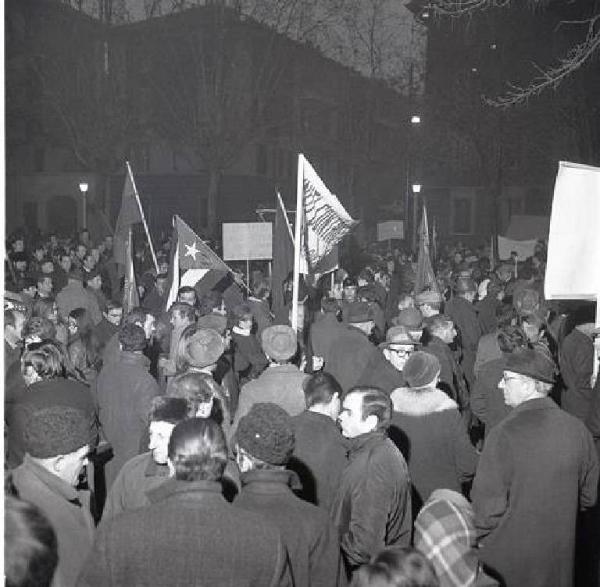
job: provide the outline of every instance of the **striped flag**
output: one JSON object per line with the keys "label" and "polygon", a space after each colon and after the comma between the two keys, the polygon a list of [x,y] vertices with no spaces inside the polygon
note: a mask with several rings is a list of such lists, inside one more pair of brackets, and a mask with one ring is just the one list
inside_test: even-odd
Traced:
{"label": "striped flag", "polygon": [[298,181],[302,181],[301,213],[302,223],[300,238],[301,262],[300,272],[305,274],[310,273],[323,273],[331,270],[336,267],[325,268],[318,266],[324,259],[334,251],[335,246],[348,234],[357,223],[347,212],[334,194],[330,191],[304,156],[300,153],[298,164],[298,172],[301,176]]}

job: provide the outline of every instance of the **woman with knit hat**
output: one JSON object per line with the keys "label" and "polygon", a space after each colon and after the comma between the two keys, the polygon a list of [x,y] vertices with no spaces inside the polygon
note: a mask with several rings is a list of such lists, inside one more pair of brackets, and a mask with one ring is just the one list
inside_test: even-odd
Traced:
{"label": "woman with knit hat", "polygon": [[437,387],[441,368],[439,361],[435,356],[418,350],[410,356],[403,369],[403,374],[408,386],[394,390],[391,395],[394,410],[389,434],[406,458],[413,486],[413,506],[416,512],[435,489],[444,488],[460,491],[461,485],[473,479],[478,458],[475,448],[471,444],[456,403]]}

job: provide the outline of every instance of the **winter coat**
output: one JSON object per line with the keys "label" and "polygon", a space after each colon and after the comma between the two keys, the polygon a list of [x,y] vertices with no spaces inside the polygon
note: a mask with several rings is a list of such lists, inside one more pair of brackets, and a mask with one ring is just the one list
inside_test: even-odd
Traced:
{"label": "winter coat", "polygon": [[582,422],[563,411],[548,397],[527,400],[515,408],[505,419],[492,429],[486,440],[471,493],[480,543],[480,557],[486,565],[503,579],[508,587],[571,587],[573,580],[577,510],[592,507],[596,501],[599,470],[598,460],[591,435]]}
{"label": "winter coat", "polygon": [[334,313],[329,312],[322,314],[317,314],[315,322],[310,325],[310,333],[309,335],[314,355],[321,357],[327,356],[332,345],[336,343],[338,335],[345,328],[337,319]]}
{"label": "winter coat", "polygon": [[474,374],[476,378],[484,365],[493,360],[502,358],[503,355],[498,342],[498,331],[483,335],[479,341],[477,349],[474,367]]}
{"label": "winter coat", "polygon": [[222,497],[220,483],[208,481],[187,482],[171,479],[149,493],[151,504],[147,507],[120,515],[100,525],[86,568],[78,583],[80,587],[120,586],[137,587],[220,587],[288,586],[292,584],[286,553],[279,531],[257,514],[234,507]]}
{"label": "winter coat", "polygon": [[117,474],[125,462],[146,449],[147,419],[152,399],[159,394],[159,387],[148,371],[150,362],[142,353],[121,351],[118,360],[103,367],[94,384],[99,417],[106,440],[112,445],[114,456],[105,466],[107,490],[111,485]]}
{"label": "winter coat", "polygon": [[290,477],[294,474],[284,470],[255,470],[242,474],[242,490],[233,503],[236,507],[259,514],[267,521],[279,529],[288,554],[295,587],[335,587],[338,583],[341,559],[337,533],[330,520],[327,512],[295,496],[290,488]]}
{"label": "winter coat", "polygon": [[465,299],[459,296],[455,296],[445,304],[445,312],[453,321],[459,332],[463,354],[462,365],[467,381],[471,384],[474,377],[474,369],[475,357],[479,340],[482,334],[482,330],[475,306]]}
{"label": "winter coat", "polygon": [[246,415],[254,404],[267,402],[276,404],[283,408],[292,417],[306,410],[306,403],[302,385],[308,376],[291,363],[285,364],[272,364],[256,379],[245,384],[241,390],[237,409],[233,423],[231,433],[235,432],[241,418]]}
{"label": "winter coat", "polygon": [[259,342],[255,335],[251,334],[244,335],[234,329],[232,332],[233,356],[233,366],[240,379],[239,381],[257,378],[268,365],[268,360],[263,352]]}
{"label": "winter coat", "polygon": [[559,362],[561,375],[566,387],[561,396],[561,408],[585,422],[588,416],[592,396],[591,379],[593,370],[594,352],[592,339],[576,328],[565,337],[559,350]]}
{"label": "winter coat", "polygon": [[302,487],[300,494],[302,498],[328,511],[338,488],[341,477],[347,463],[348,442],[341,434],[335,422],[326,415],[306,410],[292,419],[295,437],[294,452],[292,458],[288,464],[288,468],[294,470],[300,479]]}
{"label": "winter coat", "polygon": [[265,329],[273,324],[274,317],[270,310],[267,302],[250,296],[247,301],[253,316],[256,326],[256,336],[258,341],[261,341],[261,337],[262,333]]}
{"label": "winter coat", "polygon": [[408,470],[404,457],[383,431],[374,431],[351,439],[352,446],[349,457],[350,461],[344,472],[331,509],[332,520],[338,529],[342,550],[349,568],[353,569],[368,562],[373,555],[386,546],[410,546],[412,527],[411,502],[411,488]]}
{"label": "winter coat", "polygon": [[460,492],[462,483],[470,481],[474,476],[478,458],[477,454],[469,439],[465,425],[459,413],[457,404],[442,391],[437,389],[422,391],[416,391],[406,388],[393,391],[391,397],[394,408],[389,434],[406,459],[413,487],[414,511],[418,510],[434,490],[444,488]]}
{"label": "winter coat", "polygon": [[89,510],[90,496],[89,491],[78,491],[57,476],[48,471],[26,455],[21,465],[13,471],[12,479],[20,498],[36,505],[49,520],[56,534],[58,543],[58,564],[51,587],[74,587],[78,576],[83,568],[87,556],[91,549],[94,535],[94,523]]}
{"label": "winter coat", "polygon": [[485,426],[485,433],[488,434],[492,427],[496,425],[501,421],[511,412],[512,408],[505,404],[503,392],[498,386],[502,378],[505,366],[505,358],[503,357],[488,362],[483,365],[476,377],[475,384],[470,397],[472,411]]}
{"label": "winter coat", "polygon": [[381,350],[374,346],[363,332],[357,328],[350,325],[342,326],[336,341],[324,356],[324,365],[323,370],[335,377],[345,391],[357,385],[370,385],[378,387],[389,393],[401,384],[401,375],[385,358]]}
{"label": "winter coat", "polygon": [[14,468],[21,464],[25,453],[23,437],[29,411],[56,406],[61,406],[73,408],[81,411],[88,417],[90,424],[90,439],[97,435],[97,419],[95,405],[92,394],[87,386],[77,381],[61,378],[37,381],[28,387],[26,393],[19,395],[15,402],[11,404],[5,415],[7,427],[7,463],[9,468]]}
{"label": "winter coat", "polygon": [[94,325],[98,324],[102,319],[102,315],[96,297],[90,292],[84,288],[81,282],[78,281],[67,284],[57,295],[56,300],[60,317],[66,322],[69,314],[73,310],[77,308],[83,308],[87,310]]}

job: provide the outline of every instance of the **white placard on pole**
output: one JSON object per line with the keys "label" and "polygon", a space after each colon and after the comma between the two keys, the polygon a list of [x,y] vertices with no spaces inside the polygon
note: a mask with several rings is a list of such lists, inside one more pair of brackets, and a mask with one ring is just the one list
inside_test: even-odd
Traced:
{"label": "white placard on pole", "polygon": [[223,258],[225,261],[232,260],[272,260],[272,223],[264,222],[257,223],[223,223],[222,227],[223,243]]}
{"label": "white placard on pole", "polygon": [[403,221],[388,221],[384,222],[377,223],[377,237],[378,241],[382,241],[394,239],[404,239],[404,225]]}

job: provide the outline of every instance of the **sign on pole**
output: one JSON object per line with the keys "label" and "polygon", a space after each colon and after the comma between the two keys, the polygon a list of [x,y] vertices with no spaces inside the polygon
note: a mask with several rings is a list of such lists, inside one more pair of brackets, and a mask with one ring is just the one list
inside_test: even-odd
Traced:
{"label": "sign on pole", "polygon": [[384,222],[377,223],[377,237],[378,241],[382,241],[394,239],[404,239],[404,226],[403,221],[388,221]]}
{"label": "sign on pole", "polygon": [[223,223],[222,227],[223,245],[223,259],[228,261],[231,260],[272,260],[272,223],[259,222],[257,223]]}

